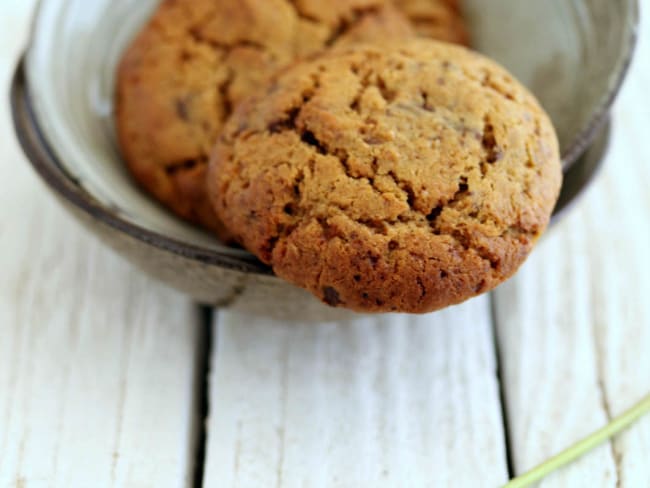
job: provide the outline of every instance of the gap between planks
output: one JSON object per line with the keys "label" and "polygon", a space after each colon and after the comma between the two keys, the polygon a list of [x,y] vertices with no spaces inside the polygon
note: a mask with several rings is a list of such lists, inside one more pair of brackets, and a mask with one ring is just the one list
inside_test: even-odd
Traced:
{"label": "gap between planks", "polygon": [[211,307],[200,307],[201,312],[200,335],[198,354],[198,363],[195,392],[197,404],[195,424],[196,439],[194,445],[194,462],[192,487],[201,488],[204,480],[207,438],[207,421],[209,417],[209,389],[210,359],[213,353],[214,341],[213,319],[215,312]]}
{"label": "gap between planks", "polygon": [[[0,113],[0,134],[7,135],[0,142],[0,169],[10,177],[0,192],[0,388],[0,486],[37,487],[136,486],[175,487],[191,485],[195,440],[194,384],[198,379],[196,362],[200,339],[194,307],[188,300],[144,277],[86,234],[54,201],[29,167],[14,138],[7,104]],[[3,0],[0,36],[0,92],[5,92],[27,30],[33,1]]]}

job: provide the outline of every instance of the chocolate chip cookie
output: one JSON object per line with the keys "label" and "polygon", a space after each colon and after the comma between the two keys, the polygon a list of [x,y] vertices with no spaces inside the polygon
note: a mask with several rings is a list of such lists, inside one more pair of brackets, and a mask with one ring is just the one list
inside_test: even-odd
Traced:
{"label": "chocolate chip cookie", "polygon": [[225,240],[229,239],[228,233],[212,210],[205,193],[205,177],[209,153],[230,113],[242,98],[257,91],[275,70],[298,59],[330,47],[362,41],[377,41],[411,36],[413,32],[405,17],[384,0],[338,0],[326,2],[313,0],[165,0],[126,53],[119,68],[116,103],[116,120],[121,148],[129,168],[141,186],[181,217],[212,229]]}
{"label": "chocolate chip cookie", "polygon": [[358,46],[325,55],[277,75],[264,91],[242,103],[226,126],[213,153],[208,181],[209,193],[217,214],[245,247],[271,266],[278,276],[307,289],[329,304],[366,312],[427,312],[460,302],[496,287],[517,270],[547,226],[560,189],[562,175],[557,137],[549,119],[534,97],[497,63],[464,48],[426,39],[397,42],[390,48]]}

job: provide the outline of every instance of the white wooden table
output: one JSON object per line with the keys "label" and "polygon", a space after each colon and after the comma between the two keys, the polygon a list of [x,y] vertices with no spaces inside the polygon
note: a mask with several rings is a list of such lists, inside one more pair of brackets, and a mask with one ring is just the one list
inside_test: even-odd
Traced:
{"label": "white wooden table", "polygon": [[[13,136],[6,98],[11,71],[25,41],[32,0],[0,1],[0,92],[5,99],[0,110],[0,487],[161,487],[188,486],[229,487],[484,487],[496,487],[601,426],[650,391],[650,19],[646,15],[635,65],[615,110],[614,136],[606,170],[568,217],[546,237],[519,275],[492,295],[440,313],[419,317],[395,316],[313,326],[262,321],[233,313],[201,310],[183,297],[145,278],[89,236],[58,207],[29,168]],[[645,418],[631,429],[541,483],[545,487],[650,487],[650,418]]]}

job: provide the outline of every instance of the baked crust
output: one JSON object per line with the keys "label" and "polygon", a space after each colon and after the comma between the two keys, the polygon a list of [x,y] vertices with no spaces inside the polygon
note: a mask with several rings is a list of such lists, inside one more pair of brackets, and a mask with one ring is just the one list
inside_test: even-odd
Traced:
{"label": "baked crust", "polygon": [[561,166],[557,137],[551,122],[534,97],[497,63],[467,49],[429,40],[409,40],[387,48],[357,46],[304,63],[278,75],[265,91],[243,102],[225,128],[213,155],[208,180],[213,207],[240,243],[273,268],[277,275],[312,292],[326,303],[366,312],[427,312],[460,302],[496,287],[517,270],[547,226],[561,187]]}

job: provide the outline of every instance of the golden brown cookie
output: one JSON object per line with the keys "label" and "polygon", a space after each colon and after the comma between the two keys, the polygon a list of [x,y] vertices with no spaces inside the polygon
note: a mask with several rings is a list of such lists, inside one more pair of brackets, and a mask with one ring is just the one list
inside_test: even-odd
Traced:
{"label": "golden brown cookie", "polygon": [[503,68],[481,55],[450,44],[420,39],[401,42],[388,49],[362,45],[327,55],[278,75],[267,91],[242,103],[227,125],[215,149],[208,178],[211,199],[217,213],[245,247],[272,266],[277,275],[307,289],[331,305],[372,312],[427,312],[460,302],[497,286],[518,269],[547,225],[561,186],[561,168],[557,138],[550,120],[533,96]]}
{"label": "golden brown cookie", "polygon": [[151,20],[124,55],[118,72],[116,118],[121,148],[131,171],[141,185],[181,217],[213,229],[224,239],[228,239],[228,233],[215,216],[206,198],[204,182],[209,153],[220,132],[224,122],[241,98],[255,92],[277,68],[330,46],[411,36],[413,32],[406,18],[384,0],[339,0],[327,2],[315,0],[165,0]]}
{"label": "golden brown cookie", "polygon": [[458,0],[395,0],[395,5],[409,18],[418,34],[422,36],[453,43],[469,46],[470,42],[470,35]]}

